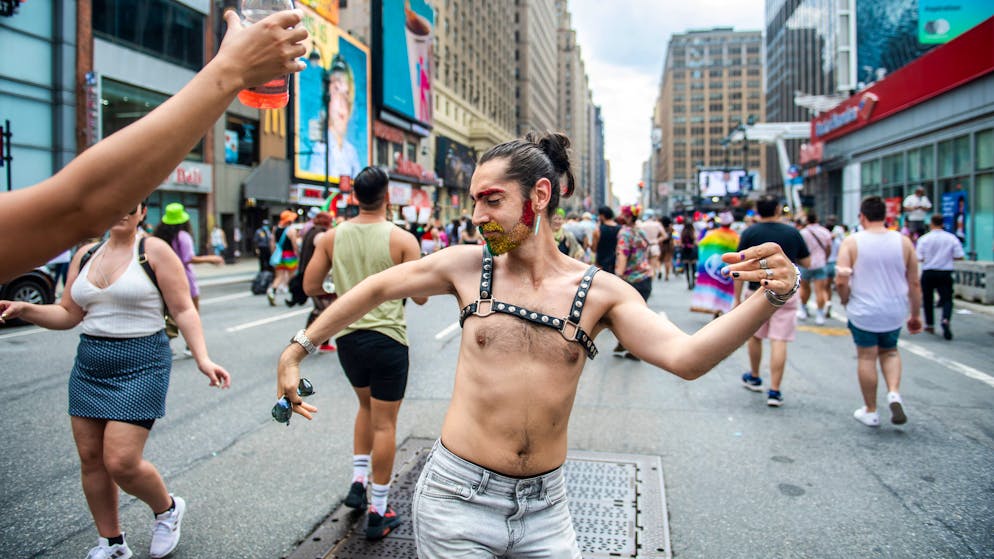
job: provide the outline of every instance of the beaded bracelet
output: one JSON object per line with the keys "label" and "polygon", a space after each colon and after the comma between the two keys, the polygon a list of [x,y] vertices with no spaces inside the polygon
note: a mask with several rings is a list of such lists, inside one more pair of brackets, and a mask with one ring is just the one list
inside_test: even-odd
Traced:
{"label": "beaded bracelet", "polygon": [[765,291],[765,295],[771,305],[778,308],[783,306],[798,290],[800,285],[801,277],[800,271],[796,265],[793,265],[795,272],[795,281],[793,287],[788,292],[781,295],[767,288]]}

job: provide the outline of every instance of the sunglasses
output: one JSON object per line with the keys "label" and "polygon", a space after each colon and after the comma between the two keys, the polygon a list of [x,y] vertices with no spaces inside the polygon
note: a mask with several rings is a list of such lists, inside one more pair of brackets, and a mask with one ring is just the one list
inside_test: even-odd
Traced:
{"label": "sunglasses", "polygon": [[[272,409],[271,414],[275,421],[288,425],[292,414],[292,405],[285,396],[278,400]],[[311,382],[305,378],[301,378],[298,384],[297,393],[300,397],[306,397],[315,393],[314,388]]]}

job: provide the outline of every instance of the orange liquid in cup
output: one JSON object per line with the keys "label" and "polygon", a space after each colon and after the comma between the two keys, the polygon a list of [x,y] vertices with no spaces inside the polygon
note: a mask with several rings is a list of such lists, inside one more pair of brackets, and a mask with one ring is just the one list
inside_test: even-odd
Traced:
{"label": "orange liquid in cup", "polygon": [[238,94],[238,99],[247,106],[260,109],[273,109],[285,107],[287,105],[289,97],[288,92],[288,76],[281,77],[256,87],[243,90]]}

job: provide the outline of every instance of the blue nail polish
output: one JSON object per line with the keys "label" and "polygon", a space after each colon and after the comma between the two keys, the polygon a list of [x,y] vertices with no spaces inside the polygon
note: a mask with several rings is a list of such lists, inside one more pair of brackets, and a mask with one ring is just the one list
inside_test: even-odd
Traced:
{"label": "blue nail polish", "polygon": [[740,259],[740,261],[744,261],[745,260],[745,256],[744,253],[739,253]]}

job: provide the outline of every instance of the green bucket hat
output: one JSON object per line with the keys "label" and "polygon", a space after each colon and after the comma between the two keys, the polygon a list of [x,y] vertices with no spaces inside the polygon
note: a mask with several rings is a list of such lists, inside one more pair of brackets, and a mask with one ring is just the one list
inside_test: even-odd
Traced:
{"label": "green bucket hat", "polygon": [[165,224],[170,225],[177,225],[185,223],[189,221],[190,217],[181,203],[171,203],[166,206],[164,214],[161,221]]}

